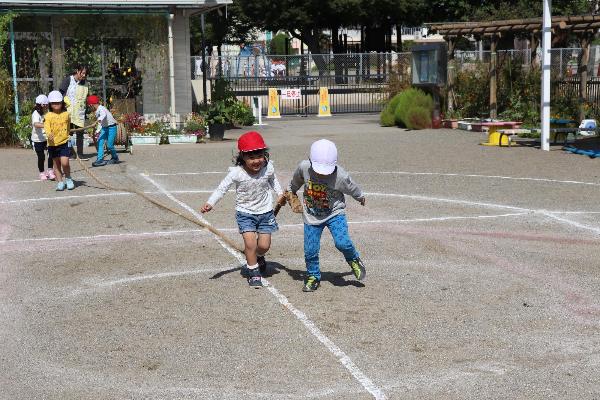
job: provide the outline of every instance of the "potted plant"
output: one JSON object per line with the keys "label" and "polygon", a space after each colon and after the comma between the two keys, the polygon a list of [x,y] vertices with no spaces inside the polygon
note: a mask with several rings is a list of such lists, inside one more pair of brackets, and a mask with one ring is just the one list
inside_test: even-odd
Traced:
{"label": "potted plant", "polygon": [[226,103],[223,99],[222,100],[214,101],[209,104],[202,114],[202,116],[208,128],[208,132],[211,141],[218,141],[223,140],[225,128],[225,125],[230,122],[228,114],[228,108]]}
{"label": "potted plant", "polygon": [[453,110],[449,110],[446,114],[445,116],[446,118],[442,120],[443,126],[445,128],[453,129],[457,129],[458,127],[458,120],[459,120],[461,116],[459,111],[455,109]]}

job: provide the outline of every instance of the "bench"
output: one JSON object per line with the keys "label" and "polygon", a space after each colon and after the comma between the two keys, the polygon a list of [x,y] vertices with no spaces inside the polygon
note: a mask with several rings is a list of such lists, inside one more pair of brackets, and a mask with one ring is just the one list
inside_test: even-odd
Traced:
{"label": "bench", "polygon": [[[550,128],[550,143],[555,145],[560,143],[558,142],[562,136],[562,144],[565,145],[567,144],[568,134],[572,133],[576,139],[581,130],[575,127],[569,127],[567,128]],[[541,129],[537,128],[532,130],[534,132],[541,133]]]}
{"label": "bench", "polygon": [[[503,129],[497,131],[500,133],[498,146],[502,147],[508,147],[512,146],[513,140],[514,137],[519,135],[520,134],[528,134],[532,132],[528,129]],[[509,143],[505,146],[502,144],[504,136],[505,137],[507,137],[507,143]]]}

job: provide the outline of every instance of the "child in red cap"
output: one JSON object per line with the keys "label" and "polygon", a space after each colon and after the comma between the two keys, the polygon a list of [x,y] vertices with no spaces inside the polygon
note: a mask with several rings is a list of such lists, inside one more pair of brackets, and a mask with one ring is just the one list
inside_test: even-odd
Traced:
{"label": "child in red cap", "polygon": [[244,241],[244,252],[246,257],[247,265],[242,268],[242,274],[247,276],[249,286],[257,288],[263,286],[261,277],[266,271],[266,262],[264,256],[271,246],[271,234],[279,229],[274,216],[272,190],[277,193],[279,203],[283,202],[284,195],[275,173],[274,165],[269,159],[268,149],[261,135],[257,132],[247,132],[238,139],[238,147],[239,153],[235,162],[236,166],[229,168],[229,172],[201,209],[202,213],[209,212],[224,195],[232,185],[236,184],[236,220]]}
{"label": "child in red cap", "polygon": [[[117,122],[109,110],[100,103],[98,96],[94,95],[87,96],[87,104],[95,111],[95,115],[97,119],[97,123],[96,134],[99,134],[97,143],[98,145],[97,160],[91,164],[95,167],[102,166],[108,164],[115,164],[119,163],[118,156],[114,148],[114,144],[117,134]],[[106,141],[108,151],[111,153],[112,158],[108,161],[104,161],[104,145]]]}

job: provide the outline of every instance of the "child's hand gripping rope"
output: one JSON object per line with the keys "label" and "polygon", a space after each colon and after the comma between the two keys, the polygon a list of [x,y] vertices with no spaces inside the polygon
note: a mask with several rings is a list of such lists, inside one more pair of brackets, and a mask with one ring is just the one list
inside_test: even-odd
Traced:
{"label": "child's hand gripping rope", "polygon": [[285,205],[287,201],[286,195],[285,193],[281,195],[280,195],[277,200],[277,203],[274,209],[274,214],[276,217],[282,207],[283,206]]}
{"label": "child's hand gripping rope", "polygon": [[288,203],[291,207],[293,212],[296,213],[301,213],[303,212],[303,208],[298,196],[290,191],[286,191],[284,195],[286,196],[286,199]]}

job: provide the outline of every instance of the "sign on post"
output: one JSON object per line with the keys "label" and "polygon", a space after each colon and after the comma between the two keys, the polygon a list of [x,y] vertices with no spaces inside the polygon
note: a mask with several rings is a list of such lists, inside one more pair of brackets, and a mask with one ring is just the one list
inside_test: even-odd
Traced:
{"label": "sign on post", "polygon": [[269,96],[268,111],[267,118],[281,118],[280,111],[279,100],[279,96],[276,88],[269,88]]}
{"label": "sign on post", "polygon": [[297,100],[301,99],[301,89],[297,88],[287,88],[281,90],[281,95],[283,100]]}
{"label": "sign on post", "polygon": [[329,99],[328,88],[326,87],[321,87],[319,91],[319,110],[318,117],[329,117],[331,116],[331,112]]}

